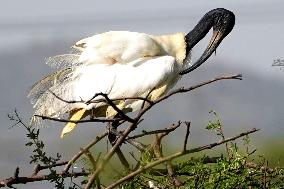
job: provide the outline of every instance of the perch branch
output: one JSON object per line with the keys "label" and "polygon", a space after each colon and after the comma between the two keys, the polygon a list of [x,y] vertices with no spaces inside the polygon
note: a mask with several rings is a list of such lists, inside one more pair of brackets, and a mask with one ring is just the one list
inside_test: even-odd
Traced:
{"label": "perch branch", "polygon": [[[31,176],[21,177],[19,175],[19,168],[17,168],[13,177],[7,178],[9,179],[0,180],[0,188],[2,187],[6,187],[13,188],[13,185],[18,184],[24,184],[32,182],[47,180],[50,180],[50,176],[48,175],[36,175],[32,174]],[[60,172],[62,173],[57,173],[57,176],[60,176],[65,178],[68,177],[75,177],[86,176],[90,174],[86,172],[78,172],[70,173],[66,173]]]}
{"label": "perch branch", "polygon": [[187,148],[188,139],[190,132],[190,128],[191,124],[190,126],[191,123],[189,122],[185,122],[186,128],[186,133],[183,147],[183,151],[185,151]]}
{"label": "perch branch", "polygon": [[[126,138],[129,134],[132,131],[136,128],[139,121],[144,114],[155,105],[160,102],[167,99],[168,98],[173,95],[179,93],[183,93],[191,91],[205,85],[221,80],[230,79],[234,79],[241,80],[242,78],[240,74],[236,74],[238,75],[222,76],[218,77],[214,79],[203,82],[188,88],[182,88],[175,90],[164,96],[154,101],[143,108],[133,120],[132,124],[124,131],[121,137],[117,140],[115,144],[112,148],[104,158],[100,164],[91,176],[87,184],[86,183],[85,189],[90,189],[96,177],[101,171],[104,168],[106,164],[111,158],[115,152],[116,149],[124,142]],[[184,153],[189,152],[187,150],[183,152],[180,156]],[[166,160],[170,162],[171,159]],[[222,145],[225,142],[223,141]]]}
{"label": "perch branch", "polygon": [[58,167],[68,164],[68,161],[63,161],[65,162],[60,162],[55,164],[49,165],[43,165],[37,164],[34,168],[32,175],[37,175],[39,171],[40,172],[42,170],[48,169],[51,168]]}
{"label": "perch branch", "polygon": [[65,167],[63,171],[63,173],[67,173],[70,168],[75,161],[77,160],[87,151],[93,146],[99,142],[101,140],[108,135],[108,132],[106,132],[101,135],[96,137],[96,139],[94,140],[85,147],[80,150],[68,163]]}
{"label": "perch branch", "polygon": [[115,152],[119,147],[125,140],[129,133],[134,130],[138,123],[139,123],[139,119],[134,118],[135,122],[131,124],[130,125],[122,134],[117,140],[116,142],[110,150],[102,160],[100,164],[99,164],[97,168],[94,172],[90,177],[87,184],[86,183],[85,189],[90,189],[95,179],[99,173],[103,170],[106,165],[106,164],[111,158],[114,154]]}
{"label": "perch branch", "polygon": [[111,189],[134,177],[138,174],[145,171],[146,170],[151,168],[162,163],[175,159],[184,155],[199,152],[207,149],[211,149],[222,144],[232,141],[244,136],[255,132],[259,130],[254,128],[248,131],[227,139],[220,142],[213,143],[206,145],[194,148],[187,150],[184,151],[184,150],[171,155],[157,160],[153,162],[149,163],[145,166],[141,167],[137,170],[120,179],[106,188],[107,189]]}
{"label": "perch branch", "polygon": [[235,75],[221,76],[217,77],[213,79],[202,82],[198,84],[192,86],[188,88],[184,88],[184,87],[174,90],[170,92],[166,95],[161,97],[154,101],[143,109],[143,110],[140,111],[135,119],[139,119],[150,109],[155,105],[163,101],[176,94],[180,93],[184,93],[195,90],[196,89],[209,84],[222,80],[227,80],[231,79],[238,80],[242,80],[242,75],[240,74],[233,74]]}
{"label": "perch branch", "polygon": [[146,136],[146,135],[150,135],[162,133],[172,132],[173,131],[181,125],[181,122],[177,122],[179,123],[175,125],[176,124],[172,124],[170,127],[163,129],[150,131],[146,131],[144,130],[143,129],[142,134],[138,134],[133,136],[127,137],[127,140],[134,139],[135,139]]}
{"label": "perch branch", "polygon": [[[73,103],[86,103],[84,104],[98,103],[102,102],[107,103],[107,100],[105,99],[99,99],[95,100],[96,97],[101,96],[102,93],[98,93],[94,95],[91,99],[87,101],[79,100],[66,100],[60,97],[53,92],[49,90],[47,91],[49,92],[53,95],[58,99],[66,103],[72,104]],[[146,98],[140,97],[125,97],[123,98],[118,98],[110,99],[111,101],[115,101],[124,100],[122,101],[131,100],[142,100],[148,102],[150,105],[152,102],[152,101]],[[105,95],[107,95],[106,93]]]}
{"label": "perch branch", "polygon": [[109,122],[120,121],[123,119],[119,118],[112,119],[96,118],[92,118],[88,120],[73,120],[63,119],[50,117],[42,115],[34,115],[35,117],[39,117],[43,119],[44,120],[50,120],[58,122],[62,122],[67,123],[69,122],[78,124],[79,123],[96,122],[100,122],[104,123]]}

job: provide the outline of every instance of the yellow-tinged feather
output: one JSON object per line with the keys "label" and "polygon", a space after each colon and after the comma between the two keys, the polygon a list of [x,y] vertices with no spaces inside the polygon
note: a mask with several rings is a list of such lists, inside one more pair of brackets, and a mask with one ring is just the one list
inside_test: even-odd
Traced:
{"label": "yellow-tinged feather", "polygon": [[[108,32],[90,37],[77,42],[74,48],[82,52],[78,61],[82,60],[86,66],[78,67],[78,69],[70,70],[65,69],[68,73],[72,71],[84,75],[79,81],[82,82],[71,89],[78,92],[79,96],[90,93],[97,90],[95,87],[94,90],[89,90],[85,86],[85,84],[94,79],[93,73],[89,74],[88,69],[101,68],[104,70],[105,66],[97,66],[93,64],[114,64],[118,62],[121,64],[127,64],[132,62],[145,63],[144,70],[151,69],[150,62],[158,63],[152,66],[161,65],[164,72],[160,72],[161,78],[153,77],[153,82],[157,81],[154,87],[151,81],[145,84],[146,87],[142,84],[143,92],[134,86],[132,86],[136,92],[130,94],[145,97],[146,97],[149,92],[150,88],[156,87],[148,98],[151,100],[156,100],[170,90],[180,77],[175,75],[165,75],[167,74],[175,72],[183,66],[183,62],[186,56],[186,45],[184,33],[179,33],[168,35],[163,35],[157,36],[132,32]],[[101,106],[94,106],[92,110],[81,109],[84,107],[77,106],[70,113],[70,120],[75,121],[80,120],[89,115],[96,117],[112,117],[118,113],[110,106],[106,105]],[[120,110],[126,113],[136,111],[142,104],[141,100],[126,101],[122,100],[114,102]],[[43,80],[40,84],[36,84],[35,88],[39,88],[46,83],[52,85],[58,83],[62,77],[66,75],[64,70],[63,74],[60,71]],[[69,122],[64,127],[61,134],[61,139],[66,134],[70,132],[76,127],[76,123]],[[117,68],[123,72],[118,76],[122,82],[126,79],[122,75],[126,69],[122,69],[122,65],[115,66],[110,68]],[[99,84],[98,89],[101,88],[104,90],[105,86]],[[114,74],[111,69],[108,72],[106,68],[106,73]],[[114,95],[120,95],[124,96],[126,94],[123,93]],[[121,91],[126,91],[129,89],[125,88]],[[118,88],[113,91],[119,92]],[[137,41],[141,41],[141,43],[136,43]],[[137,84],[144,83],[140,81]]]}
{"label": "yellow-tinged feather", "polygon": [[[100,63],[108,64],[123,63],[127,63],[136,59],[144,57],[151,57],[169,55],[175,57],[178,63],[182,63],[186,56],[186,47],[185,36],[183,33],[179,33],[164,35],[150,35],[142,33],[131,32],[125,31],[112,31],[95,35],[81,40],[72,47],[82,52],[80,60],[89,61],[89,63]],[[141,43],[137,43],[138,40]]]}
{"label": "yellow-tinged feather", "polygon": [[[88,110],[84,109],[75,109],[70,112],[69,120],[76,121],[83,119],[85,117],[91,113]],[[72,122],[68,122],[63,129],[61,133],[61,138],[63,138],[66,134],[70,132],[75,128],[77,124]]]}
{"label": "yellow-tinged feather", "polygon": [[165,54],[162,53],[161,55],[165,55],[167,54],[172,56],[175,57],[176,61],[181,64],[182,64],[186,56],[186,48],[185,35],[182,33],[177,33],[175,34],[165,35],[155,36],[151,36],[162,48],[162,49],[167,52],[164,52]]}

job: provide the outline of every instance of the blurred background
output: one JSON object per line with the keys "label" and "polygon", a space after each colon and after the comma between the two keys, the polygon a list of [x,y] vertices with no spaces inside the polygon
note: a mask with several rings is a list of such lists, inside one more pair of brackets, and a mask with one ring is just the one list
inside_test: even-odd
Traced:
{"label": "blurred background", "polygon": [[[221,74],[243,73],[244,81],[223,81],[206,86],[191,93],[178,95],[156,107],[144,117],[145,121],[140,125],[146,130],[166,127],[179,120],[192,122],[190,141],[191,146],[216,141],[216,137],[204,128],[209,120],[213,118],[208,111],[213,110],[218,113],[225,127],[225,133],[228,137],[254,127],[262,130],[252,136],[252,149],[257,148],[257,154],[266,156],[274,165],[279,161],[283,166],[284,150],[284,132],[283,128],[284,120],[284,72],[280,66],[272,67],[274,60],[284,60],[284,20],[284,2],[279,0],[253,0],[249,1],[241,0],[236,1],[218,0],[213,1],[205,0],[198,1],[182,0],[177,1],[171,0],[142,1],[124,0],[117,1],[113,0],[98,1],[90,0],[81,1],[65,0],[58,1],[54,0],[45,1],[29,0],[22,1],[11,0],[2,2],[0,9],[0,95],[0,178],[5,178],[12,175],[17,165],[22,169],[20,174],[29,173],[32,167],[28,165],[30,152],[24,145],[26,141],[25,130],[20,127],[8,129],[13,124],[6,115],[13,112],[15,108],[27,123],[33,111],[32,106],[26,96],[29,89],[35,82],[53,70],[44,63],[47,57],[68,52],[70,47],[78,40],[101,32],[113,30],[125,30],[141,32],[152,34],[165,34],[177,32],[189,32],[206,12],[217,7],[222,7],[233,11],[236,16],[236,24],[231,34],[225,39],[217,50],[216,56],[212,56],[205,64],[195,71],[187,75],[179,82],[177,86],[189,86],[197,82],[209,79]],[[104,127],[93,124],[81,125],[62,141],[59,137],[63,124],[48,123],[41,130],[41,136],[46,143],[48,152],[52,154],[60,151],[67,160],[81,147],[98,134]],[[199,56],[206,46],[211,35],[211,33],[193,49],[193,61]],[[21,188],[39,188],[38,183],[18,187]],[[169,140],[173,149],[181,144],[174,140]],[[184,132],[181,128],[177,133],[179,138],[183,137]],[[42,187],[50,188],[50,184]]]}

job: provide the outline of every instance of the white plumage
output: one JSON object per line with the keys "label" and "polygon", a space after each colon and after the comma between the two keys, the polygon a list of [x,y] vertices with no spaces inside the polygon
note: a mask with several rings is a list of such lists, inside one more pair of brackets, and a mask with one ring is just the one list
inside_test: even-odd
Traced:
{"label": "white plumage", "polygon": [[[56,56],[48,58],[47,64],[58,69],[57,71],[47,76],[35,84],[30,91],[29,96],[34,104],[35,111],[35,115],[38,115],[61,118],[63,114],[70,113],[70,120],[79,120],[89,115],[97,117],[111,117],[118,113],[110,106],[102,102],[87,104],[83,102],[89,101],[96,93],[106,93],[110,99],[133,97],[146,97],[150,90],[152,91],[148,98],[155,100],[169,91],[183,74],[187,74],[197,68],[205,62],[217,48],[224,38],[230,33],[234,26],[235,22],[235,16],[231,11],[221,8],[217,8],[212,10],[205,14],[193,29],[186,35],[179,33],[168,35],[155,36],[142,33],[123,31],[114,31],[98,34],[81,40],[73,46],[71,53]],[[190,51],[213,27],[213,34],[207,47],[199,59],[192,65],[190,65]],[[125,113],[137,110],[142,105],[142,100],[118,100],[114,102]],[[62,132],[62,136],[66,133],[70,132],[77,124],[70,122],[67,123]],[[32,121],[33,124],[39,121],[34,115]],[[76,103],[68,103],[65,101],[76,101]],[[103,97],[97,96],[94,100],[98,99]]]}
{"label": "white plumage", "polygon": [[[185,57],[185,49],[186,47],[184,35],[180,33],[162,36],[154,36],[141,33],[122,31],[113,31],[96,35],[79,41],[73,47],[78,53],[54,56],[48,59],[47,63],[52,66],[56,65],[60,70],[48,76],[34,85],[29,94],[35,101],[34,107],[36,115],[43,115],[53,117],[60,117],[65,113],[80,109],[87,111],[93,109],[94,116],[102,116],[109,117],[116,114],[112,107],[98,108],[104,106],[104,103],[94,103],[87,105],[84,103],[67,103],[59,99],[58,97],[67,101],[89,101],[96,93],[105,93],[112,99],[119,98],[145,96],[153,89],[150,98],[156,99],[167,92],[177,81],[180,77],[179,72],[190,65],[182,64]],[[118,102],[118,107],[126,111],[136,111],[141,105],[143,101],[130,100]],[[66,133],[73,129],[76,124],[69,123]],[[35,123],[39,120],[34,117],[32,122]],[[78,118],[86,117],[82,115]],[[103,98],[98,96],[96,99]]]}

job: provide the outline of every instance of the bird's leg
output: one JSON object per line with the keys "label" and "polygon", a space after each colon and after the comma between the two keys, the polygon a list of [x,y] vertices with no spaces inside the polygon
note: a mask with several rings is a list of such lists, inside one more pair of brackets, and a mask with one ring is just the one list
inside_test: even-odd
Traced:
{"label": "bird's leg", "polygon": [[[121,123],[117,120],[112,122],[108,124],[109,128],[109,131],[108,138],[112,146],[114,146],[119,136],[119,131],[118,133],[117,128],[120,124]],[[130,167],[128,162],[125,157],[120,148],[117,148],[116,151],[115,151],[119,159],[125,168],[125,169],[129,170],[129,166]],[[115,118],[119,117],[119,116],[118,114],[113,117]]]}

